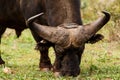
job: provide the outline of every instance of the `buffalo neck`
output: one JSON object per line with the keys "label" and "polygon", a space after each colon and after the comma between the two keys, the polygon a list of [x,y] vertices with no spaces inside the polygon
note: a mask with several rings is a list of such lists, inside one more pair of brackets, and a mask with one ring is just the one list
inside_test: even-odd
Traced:
{"label": "buffalo neck", "polygon": [[64,23],[71,23],[82,24],[82,22],[80,12],[80,0],[46,0],[46,6],[47,12],[48,22],[50,26],[57,26]]}

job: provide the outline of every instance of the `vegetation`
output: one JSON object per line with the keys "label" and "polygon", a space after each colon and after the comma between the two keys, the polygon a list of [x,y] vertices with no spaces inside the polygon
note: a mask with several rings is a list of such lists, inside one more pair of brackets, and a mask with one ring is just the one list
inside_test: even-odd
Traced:
{"label": "vegetation", "polygon": [[[111,19],[107,25],[98,32],[102,34],[106,37],[103,40],[95,44],[86,44],[86,48],[82,57],[82,62],[80,66],[81,68],[81,73],[78,77],[72,78],[74,77],[61,77],[55,78],[52,72],[45,72],[39,71],[38,65],[39,61],[39,52],[35,50],[34,49],[36,43],[35,42],[29,30],[30,29],[25,30],[22,34],[22,36],[18,39],[16,39],[16,36],[13,30],[8,29],[5,34],[4,34],[2,39],[2,43],[0,47],[1,49],[1,53],[3,58],[6,62],[6,67],[10,68],[10,73],[6,73],[3,69],[4,69],[3,66],[0,66],[0,80],[120,80],[120,31],[120,0],[96,0],[98,1],[92,0],[82,0],[82,4],[81,2],[82,7],[81,10],[83,19],[83,23],[85,24],[94,21],[98,16],[100,11],[101,12],[103,10],[109,11],[112,17],[111,18]],[[50,54],[49,55],[53,64],[54,61],[54,52],[52,48],[50,48],[49,52]]]}

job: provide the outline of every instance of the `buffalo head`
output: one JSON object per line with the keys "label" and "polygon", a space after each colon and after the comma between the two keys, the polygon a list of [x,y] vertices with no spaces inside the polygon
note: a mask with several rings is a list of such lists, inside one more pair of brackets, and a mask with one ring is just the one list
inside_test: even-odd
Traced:
{"label": "buffalo head", "polygon": [[53,45],[56,55],[56,59],[54,64],[53,69],[55,72],[59,72],[61,75],[76,76],[80,73],[80,69],[79,67],[81,60],[81,56],[84,50],[85,44],[87,40],[88,40],[99,30],[108,22],[110,18],[110,14],[106,12],[102,12],[104,13],[104,16],[102,16],[94,22],[86,25],[79,25],[75,23],[64,23],[56,27],[52,26],[41,25],[35,22],[34,20],[44,13],[41,13],[32,17],[28,19],[27,24],[30,28],[32,30],[38,33],[40,37],[44,38],[43,39],[48,41],[54,44],[54,47]]}

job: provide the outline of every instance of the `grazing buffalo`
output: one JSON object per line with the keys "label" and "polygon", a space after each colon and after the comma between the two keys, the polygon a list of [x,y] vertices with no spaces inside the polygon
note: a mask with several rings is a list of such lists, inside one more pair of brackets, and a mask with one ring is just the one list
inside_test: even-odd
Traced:
{"label": "grazing buffalo", "polygon": [[[39,66],[41,70],[48,70],[53,69],[54,73],[60,75],[76,76],[80,73],[80,69],[79,66],[81,61],[81,57],[84,50],[85,43],[93,41],[101,37],[100,35],[94,36],[96,32],[108,22],[110,17],[109,13],[105,12],[102,12],[106,15],[104,16],[99,18],[99,19],[92,23],[87,25],[82,25],[82,22],[80,12],[80,0],[14,0],[10,1],[6,0],[1,0],[0,3],[0,39],[7,27],[10,28],[15,29],[16,33],[18,37],[20,36],[22,31],[28,27],[29,27],[34,38],[37,43],[37,47],[36,47],[40,52],[41,53]],[[51,45],[54,48],[56,57],[54,65],[52,66],[50,59],[48,55],[48,50]],[[4,62],[1,57],[0,62]],[[45,14],[35,15],[41,13],[42,12]],[[26,20],[28,20],[27,25],[26,24]]]}
{"label": "grazing buffalo", "polygon": [[[85,43],[89,41],[94,36],[96,32],[102,28],[109,20],[110,18],[110,14],[104,11],[103,10],[104,16],[101,17],[94,22],[86,25],[82,25],[82,23],[80,15],[80,4],[79,0],[51,0],[53,1],[47,0],[46,3],[46,10],[47,12],[43,14],[44,13],[41,13],[32,17],[28,19],[27,24],[30,27],[31,31],[35,32],[41,37],[45,40],[39,43],[43,43],[44,41],[44,44],[49,45],[50,42],[52,44],[50,45],[54,48],[56,57],[55,62],[53,66],[53,70],[55,73],[55,75],[59,75],[76,76],[80,73],[80,69],[79,66],[81,61],[81,57],[85,47]],[[49,26],[44,25],[37,23],[37,19],[41,18],[46,15]],[[41,61],[43,60],[47,62],[48,62],[49,58],[46,58],[44,54]],[[46,50],[50,47],[46,47],[42,48],[42,49],[48,51]],[[43,51],[43,55],[45,52],[46,51]],[[96,38],[95,36],[94,38]],[[41,47],[39,48],[41,49]],[[58,4],[55,4],[56,3]]]}

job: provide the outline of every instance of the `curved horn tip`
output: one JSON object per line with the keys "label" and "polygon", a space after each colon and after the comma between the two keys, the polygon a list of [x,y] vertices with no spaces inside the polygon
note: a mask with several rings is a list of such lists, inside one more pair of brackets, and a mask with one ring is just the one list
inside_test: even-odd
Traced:
{"label": "curved horn tip", "polygon": [[103,12],[102,10],[102,13],[109,14],[110,14],[110,13],[104,10]]}
{"label": "curved horn tip", "polygon": [[28,19],[26,22],[27,26],[28,25],[35,20],[35,19],[44,14],[42,11],[41,13],[40,13],[29,18]]}
{"label": "curved horn tip", "polygon": [[110,13],[106,11],[102,11],[102,14],[103,12],[106,16],[110,17]]}

